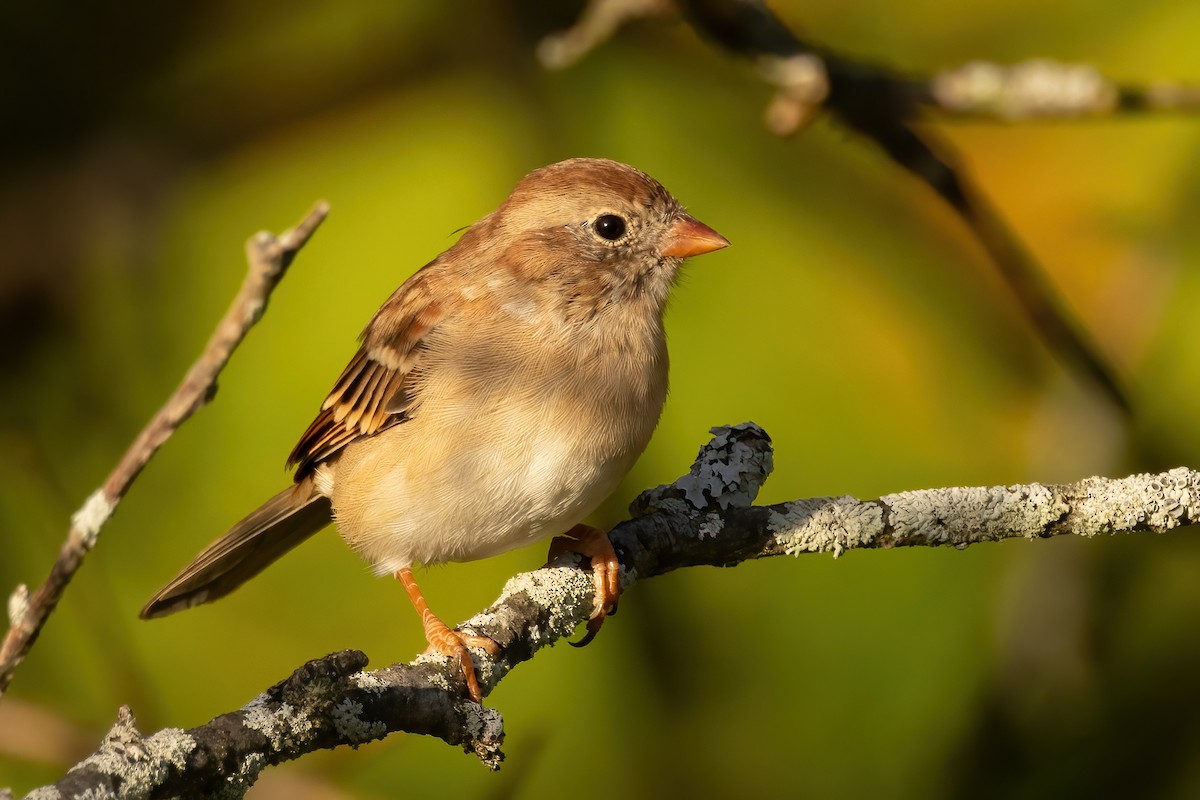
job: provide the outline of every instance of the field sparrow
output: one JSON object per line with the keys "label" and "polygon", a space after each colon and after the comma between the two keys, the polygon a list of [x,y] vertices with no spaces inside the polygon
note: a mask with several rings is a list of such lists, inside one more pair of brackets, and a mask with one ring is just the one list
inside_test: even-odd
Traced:
{"label": "field sparrow", "polygon": [[499,208],[469,228],[458,242],[407,280],[381,307],[362,332],[361,345],[290,456],[296,482],[251,513],[200,554],[141,610],[143,619],[161,616],[224,596],[335,519],[342,538],[380,573],[400,579],[422,619],[431,650],[459,660],[472,699],[483,697],[467,646],[499,652],[493,640],[453,631],[431,613],[413,577],[412,565],[481,559],[568,530],[572,549],[591,557],[597,585],[596,610],[589,624],[589,640],[620,593],[615,554],[605,534],[579,524],[617,485],[644,449],[658,421],[667,391],[668,358],[661,316],[682,259],[727,247],[727,240],[694,218],[655,180],[632,167],[609,160],[577,158],[553,164],[528,174]]}

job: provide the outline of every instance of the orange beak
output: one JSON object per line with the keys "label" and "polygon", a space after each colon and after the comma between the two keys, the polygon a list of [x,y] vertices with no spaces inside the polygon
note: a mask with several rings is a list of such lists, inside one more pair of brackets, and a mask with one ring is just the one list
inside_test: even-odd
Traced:
{"label": "orange beak", "polygon": [[669,228],[660,251],[662,256],[684,258],[708,253],[729,246],[729,241],[714,230],[689,216],[685,215]]}

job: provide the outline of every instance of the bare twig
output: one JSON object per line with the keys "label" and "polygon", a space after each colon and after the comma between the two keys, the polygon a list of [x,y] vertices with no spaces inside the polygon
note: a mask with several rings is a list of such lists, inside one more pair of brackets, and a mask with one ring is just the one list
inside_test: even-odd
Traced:
{"label": "bare twig", "polygon": [[536,55],[543,66],[552,69],[560,69],[571,65],[609,38],[624,24],[635,19],[663,15],[674,10],[672,0],[592,0],[585,7],[580,17],[572,27],[567,30],[547,36],[538,44]]}
{"label": "bare twig", "polygon": [[46,581],[31,593],[24,584],[17,587],[8,599],[9,626],[0,647],[0,695],[4,692],[74,575],[96,543],[99,533],[143,468],[158,450],[188,418],[210,401],[215,394],[219,374],[250,328],[261,318],[270,295],[299,251],[328,213],[328,205],[319,202],[297,226],[278,237],[263,231],[247,241],[248,273],[225,316],[221,319],[202,353],[171,397],[135,439],[107,479],[72,517],[68,535]]}
{"label": "bare twig", "polygon": [[1161,82],[1142,87],[1132,86],[1124,86],[1121,90],[1120,108],[1131,111],[1160,112],[1164,111],[1193,112],[1200,110],[1200,86],[1192,84]]}
{"label": "bare twig", "polygon": [[[897,493],[866,502],[850,497],[809,499],[769,506],[751,505],[772,467],[770,440],[759,427],[751,423],[716,429],[689,472],[675,482],[643,493],[632,505],[633,517],[609,534],[620,559],[623,588],[679,568],[699,565],[730,566],[755,558],[823,552],[837,556],[853,549],[951,545],[957,547],[1009,538],[1033,539],[1068,534],[1088,537],[1125,531],[1165,532],[1200,520],[1200,473],[1185,468],[1117,480],[1093,478],[1073,484],[954,488]],[[367,661],[360,652],[346,651],[311,662],[243,708],[189,731],[170,729],[142,738],[126,709],[98,752],[70,771],[54,788],[57,798],[90,797],[119,788],[128,797],[235,797],[243,795],[263,768],[317,749],[366,742],[400,730],[433,735],[477,755],[488,767],[499,767],[504,729],[499,713],[467,701],[460,667],[443,656],[425,655],[410,664],[357,673]],[[592,612],[594,584],[588,570],[558,562],[509,580],[497,602],[459,627],[493,638],[502,648],[497,658],[473,651],[486,693],[516,666],[570,633]]]}

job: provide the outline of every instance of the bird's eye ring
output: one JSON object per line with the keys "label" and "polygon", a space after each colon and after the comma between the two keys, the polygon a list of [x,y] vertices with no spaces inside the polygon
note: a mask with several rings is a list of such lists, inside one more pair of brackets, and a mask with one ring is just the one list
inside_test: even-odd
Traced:
{"label": "bird's eye ring", "polygon": [[627,227],[625,220],[619,216],[612,214],[604,214],[596,219],[593,225],[593,229],[597,235],[606,240],[611,241],[615,241],[621,238],[625,234]]}

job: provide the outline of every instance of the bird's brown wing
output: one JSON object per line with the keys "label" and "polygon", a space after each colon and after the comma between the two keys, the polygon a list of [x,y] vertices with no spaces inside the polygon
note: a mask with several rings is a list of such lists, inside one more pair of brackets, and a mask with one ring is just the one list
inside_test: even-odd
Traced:
{"label": "bird's brown wing", "polygon": [[382,306],[364,330],[360,347],[325,400],[320,411],[289,456],[288,467],[297,466],[295,479],[299,480],[357,438],[373,435],[404,420],[406,410],[412,405],[411,376],[424,348],[424,340],[444,316],[442,305],[434,301],[428,286],[427,275],[418,275],[406,283]]}

